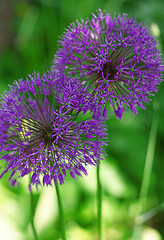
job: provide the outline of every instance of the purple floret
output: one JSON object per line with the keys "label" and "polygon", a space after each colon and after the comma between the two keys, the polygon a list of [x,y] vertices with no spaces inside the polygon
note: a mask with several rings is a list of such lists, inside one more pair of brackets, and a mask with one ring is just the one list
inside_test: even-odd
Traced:
{"label": "purple floret", "polygon": [[[21,80],[14,83],[14,85],[10,86],[10,90],[5,92],[1,97],[0,104],[0,141],[1,163],[1,177],[7,172],[11,173],[9,179],[14,186],[20,179],[26,175],[31,175],[31,184],[36,185],[40,184],[47,185],[51,185],[52,181],[56,182],[58,179],[61,185],[64,182],[67,172],[75,179],[83,174],[87,174],[87,169],[88,165],[96,165],[102,159],[103,147],[106,141],[106,135],[104,125],[102,119],[96,119],[91,117],[87,120],[82,119],[85,111],[81,112],[80,108],[72,107],[74,104],[71,99],[69,105],[64,101],[67,97],[63,94],[66,89],[59,91],[63,91],[62,98],[57,91],[59,84],[59,79],[54,77],[54,73],[50,72],[43,75],[37,74],[28,77],[25,81]],[[77,95],[79,102],[83,100]],[[76,97],[72,95],[73,100]]]}
{"label": "purple floret", "polygon": [[153,95],[162,79],[162,75],[161,73],[164,69],[160,51],[157,47],[157,43],[150,33],[149,28],[145,25],[141,23],[137,23],[136,20],[130,17],[126,14],[116,16],[112,18],[108,13],[99,10],[96,16],[94,13],[92,18],[93,19],[74,23],[70,25],[61,38],[59,42],[59,49],[54,60],[54,65],[52,68],[58,68],[60,72],[67,74],[69,73],[80,77],[80,81],[88,87],[94,96],[99,97],[110,104],[114,109],[116,116],[121,119],[126,106],[130,107],[133,113],[136,114],[136,106],[144,107],[142,103],[144,102],[148,103],[148,96]]}

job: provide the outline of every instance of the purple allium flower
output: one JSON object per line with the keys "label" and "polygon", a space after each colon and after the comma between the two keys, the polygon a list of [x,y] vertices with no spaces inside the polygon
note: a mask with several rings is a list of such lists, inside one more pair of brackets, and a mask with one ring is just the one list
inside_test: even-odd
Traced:
{"label": "purple allium flower", "polygon": [[162,79],[161,71],[164,69],[161,58],[161,54],[157,47],[156,39],[152,37],[147,26],[141,23],[137,23],[136,20],[130,17],[126,14],[116,16],[112,18],[110,15],[99,10],[97,15],[93,15],[92,19],[71,24],[65,32],[59,42],[59,49],[55,57],[54,62],[55,65],[51,68],[58,68],[61,72],[68,73],[79,76],[82,82],[87,85],[95,96],[103,98],[107,101],[108,100],[113,108],[117,117],[122,118],[122,114],[125,110],[125,106],[128,106],[135,115],[137,105],[144,109],[143,102],[149,103],[148,96],[157,91],[157,85],[159,85]]}
{"label": "purple allium flower", "polygon": [[[93,117],[97,119],[102,117],[105,118],[106,116],[105,102],[103,98],[98,98],[93,96],[93,94],[89,93],[89,91],[88,87],[81,83],[79,78],[75,77],[68,77],[63,74],[59,73],[56,79],[56,84],[60,86],[58,86],[58,90],[59,94],[58,99],[61,103],[64,103],[67,109],[72,108],[77,111],[82,111],[84,115],[87,111],[88,111],[93,114]],[[52,76],[54,73],[54,71],[51,71]]]}
{"label": "purple allium flower", "polygon": [[56,93],[56,82],[52,78],[52,73],[47,73],[41,77],[38,73],[31,76],[24,81],[20,80],[14,83],[14,85],[10,86],[10,90],[5,92],[1,97],[0,106],[0,143],[1,161],[3,160],[4,170],[1,166],[1,178],[7,171],[11,174],[9,178],[13,186],[21,178],[26,175],[31,175],[31,184],[36,185],[43,183],[43,185],[51,185],[52,179],[56,185],[57,178],[62,185],[66,176],[66,172],[69,172],[71,176],[75,179],[83,173],[87,175],[87,165],[96,165],[102,157],[103,149],[102,147],[105,143],[105,134],[104,125],[101,119],[96,119],[82,120],[82,113],[80,117],[80,109],[76,110],[60,101]]}

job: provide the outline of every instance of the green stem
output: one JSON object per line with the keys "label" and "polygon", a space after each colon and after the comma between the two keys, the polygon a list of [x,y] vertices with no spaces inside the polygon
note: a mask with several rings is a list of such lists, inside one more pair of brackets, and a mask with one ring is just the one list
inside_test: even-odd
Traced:
{"label": "green stem", "polygon": [[102,233],[101,229],[102,213],[102,188],[100,180],[100,163],[98,163],[97,170],[97,216],[98,228],[98,232],[99,240],[103,239],[101,238],[102,236],[101,237]]}
{"label": "green stem", "polygon": [[159,115],[156,110],[154,113],[154,115],[152,121],[149,138],[147,151],[145,164],[143,176],[139,198],[139,204],[140,206],[138,214],[140,214],[145,210],[148,193],[150,182],[152,170],[153,162],[154,158],[155,148],[157,133],[159,119]]}
{"label": "green stem", "polygon": [[164,211],[164,202],[162,202],[162,203],[146,212],[141,215],[137,217],[137,223],[141,225],[142,224],[143,224],[151,219],[161,212]]}
{"label": "green stem", "polygon": [[56,191],[58,204],[59,214],[60,227],[61,231],[61,236],[63,240],[66,240],[65,227],[64,219],[63,208],[61,200],[61,197],[59,189],[58,181],[57,180],[56,187]]}
{"label": "green stem", "polygon": [[148,143],[147,152],[146,157],[145,164],[142,181],[141,188],[139,196],[138,204],[136,214],[135,224],[134,226],[133,235],[132,239],[138,239],[138,237],[140,234],[141,228],[141,224],[143,224],[139,221],[139,216],[146,210],[146,206],[149,188],[151,177],[153,162],[154,161],[155,147],[157,135],[158,125],[159,119],[158,108],[157,103],[154,107],[155,111],[154,112],[151,126]]}
{"label": "green stem", "polygon": [[38,238],[35,227],[34,222],[34,211],[35,213],[34,208],[33,195],[32,190],[31,188],[30,196],[31,200],[30,198],[31,202],[31,224],[33,232],[35,239],[36,240],[38,240]]}

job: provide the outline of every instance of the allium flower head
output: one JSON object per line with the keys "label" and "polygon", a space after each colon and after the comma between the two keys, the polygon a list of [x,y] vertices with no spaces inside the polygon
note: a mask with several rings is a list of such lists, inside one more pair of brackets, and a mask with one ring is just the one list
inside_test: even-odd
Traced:
{"label": "allium flower head", "polygon": [[116,16],[112,18],[110,15],[99,10],[97,15],[93,15],[92,19],[71,24],[64,34],[59,42],[59,49],[55,57],[54,62],[60,71],[66,73],[70,72],[72,74],[78,75],[83,83],[89,86],[94,95],[99,96],[107,101],[108,99],[115,112],[116,116],[121,118],[126,106],[130,107],[134,114],[136,113],[136,104],[143,108],[144,108],[142,102],[148,103],[148,96],[157,91],[157,87],[160,83],[162,78],[161,72],[164,68],[162,64],[161,54],[157,47],[156,39],[153,38],[149,31],[149,28],[145,25],[137,22],[126,14]]}
{"label": "allium flower head", "polygon": [[[106,104],[103,98],[96,97],[91,93],[89,92],[89,88],[83,84],[81,83],[79,78],[70,76],[68,77],[63,74],[59,73],[56,75],[59,75],[55,78],[56,84],[56,85],[60,85],[58,87],[58,92],[60,93],[58,97],[58,100],[62,103],[64,103],[67,109],[72,108],[77,111],[82,111],[84,115],[87,111],[88,111],[93,114],[93,117],[97,119],[101,117],[105,118],[107,113],[105,108],[105,104]],[[51,71],[51,75],[54,75],[54,71]]]}
{"label": "allium flower head", "polygon": [[52,81],[52,74],[48,73],[41,77],[38,73],[31,76],[24,81],[20,80],[16,82],[13,86],[10,86],[10,90],[2,95],[0,103],[0,141],[1,163],[3,159],[4,170],[1,166],[1,178],[7,171],[11,174],[9,179],[13,186],[21,178],[26,175],[31,175],[31,184],[37,185],[42,183],[47,185],[51,185],[52,179],[56,184],[57,178],[62,185],[68,171],[75,180],[77,175],[87,174],[87,165],[96,165],[101,158],[105,138],[104,125],[101,120],[96,119],[84,120],[79,119],[80,110],[76,110],[61,101],[56,92],[56,81]]}

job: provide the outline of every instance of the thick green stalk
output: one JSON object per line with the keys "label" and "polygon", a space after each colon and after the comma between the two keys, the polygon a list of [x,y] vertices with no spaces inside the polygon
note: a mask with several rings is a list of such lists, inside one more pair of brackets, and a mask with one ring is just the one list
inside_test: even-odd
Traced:
{"label": "thick green stalk", "polygon": [[100,180],[100,163],[98,163],[97,170],[97,218],[98,228],[98,232],[99,240],[103,239],[102,238],[102,188]]}
{"label": "thick green stalk", "polygon": [[58,205],[59,214],[60,228],[61,232],[61,236],[63,240],[66,240],[65,227],[64,219],[63,208],[62,204],[61,197],[59,189],[58,181],[57,180],[56,186],[56,190]]}
{"label": "thick green stalk", "polygon": [[38,240],[38,238],[34,223],[34,212],[35,212],[34,208],[33,195],[32,190],[31,188],[30,194],[31,208],[31,225],[35,239],[36,240]]}

